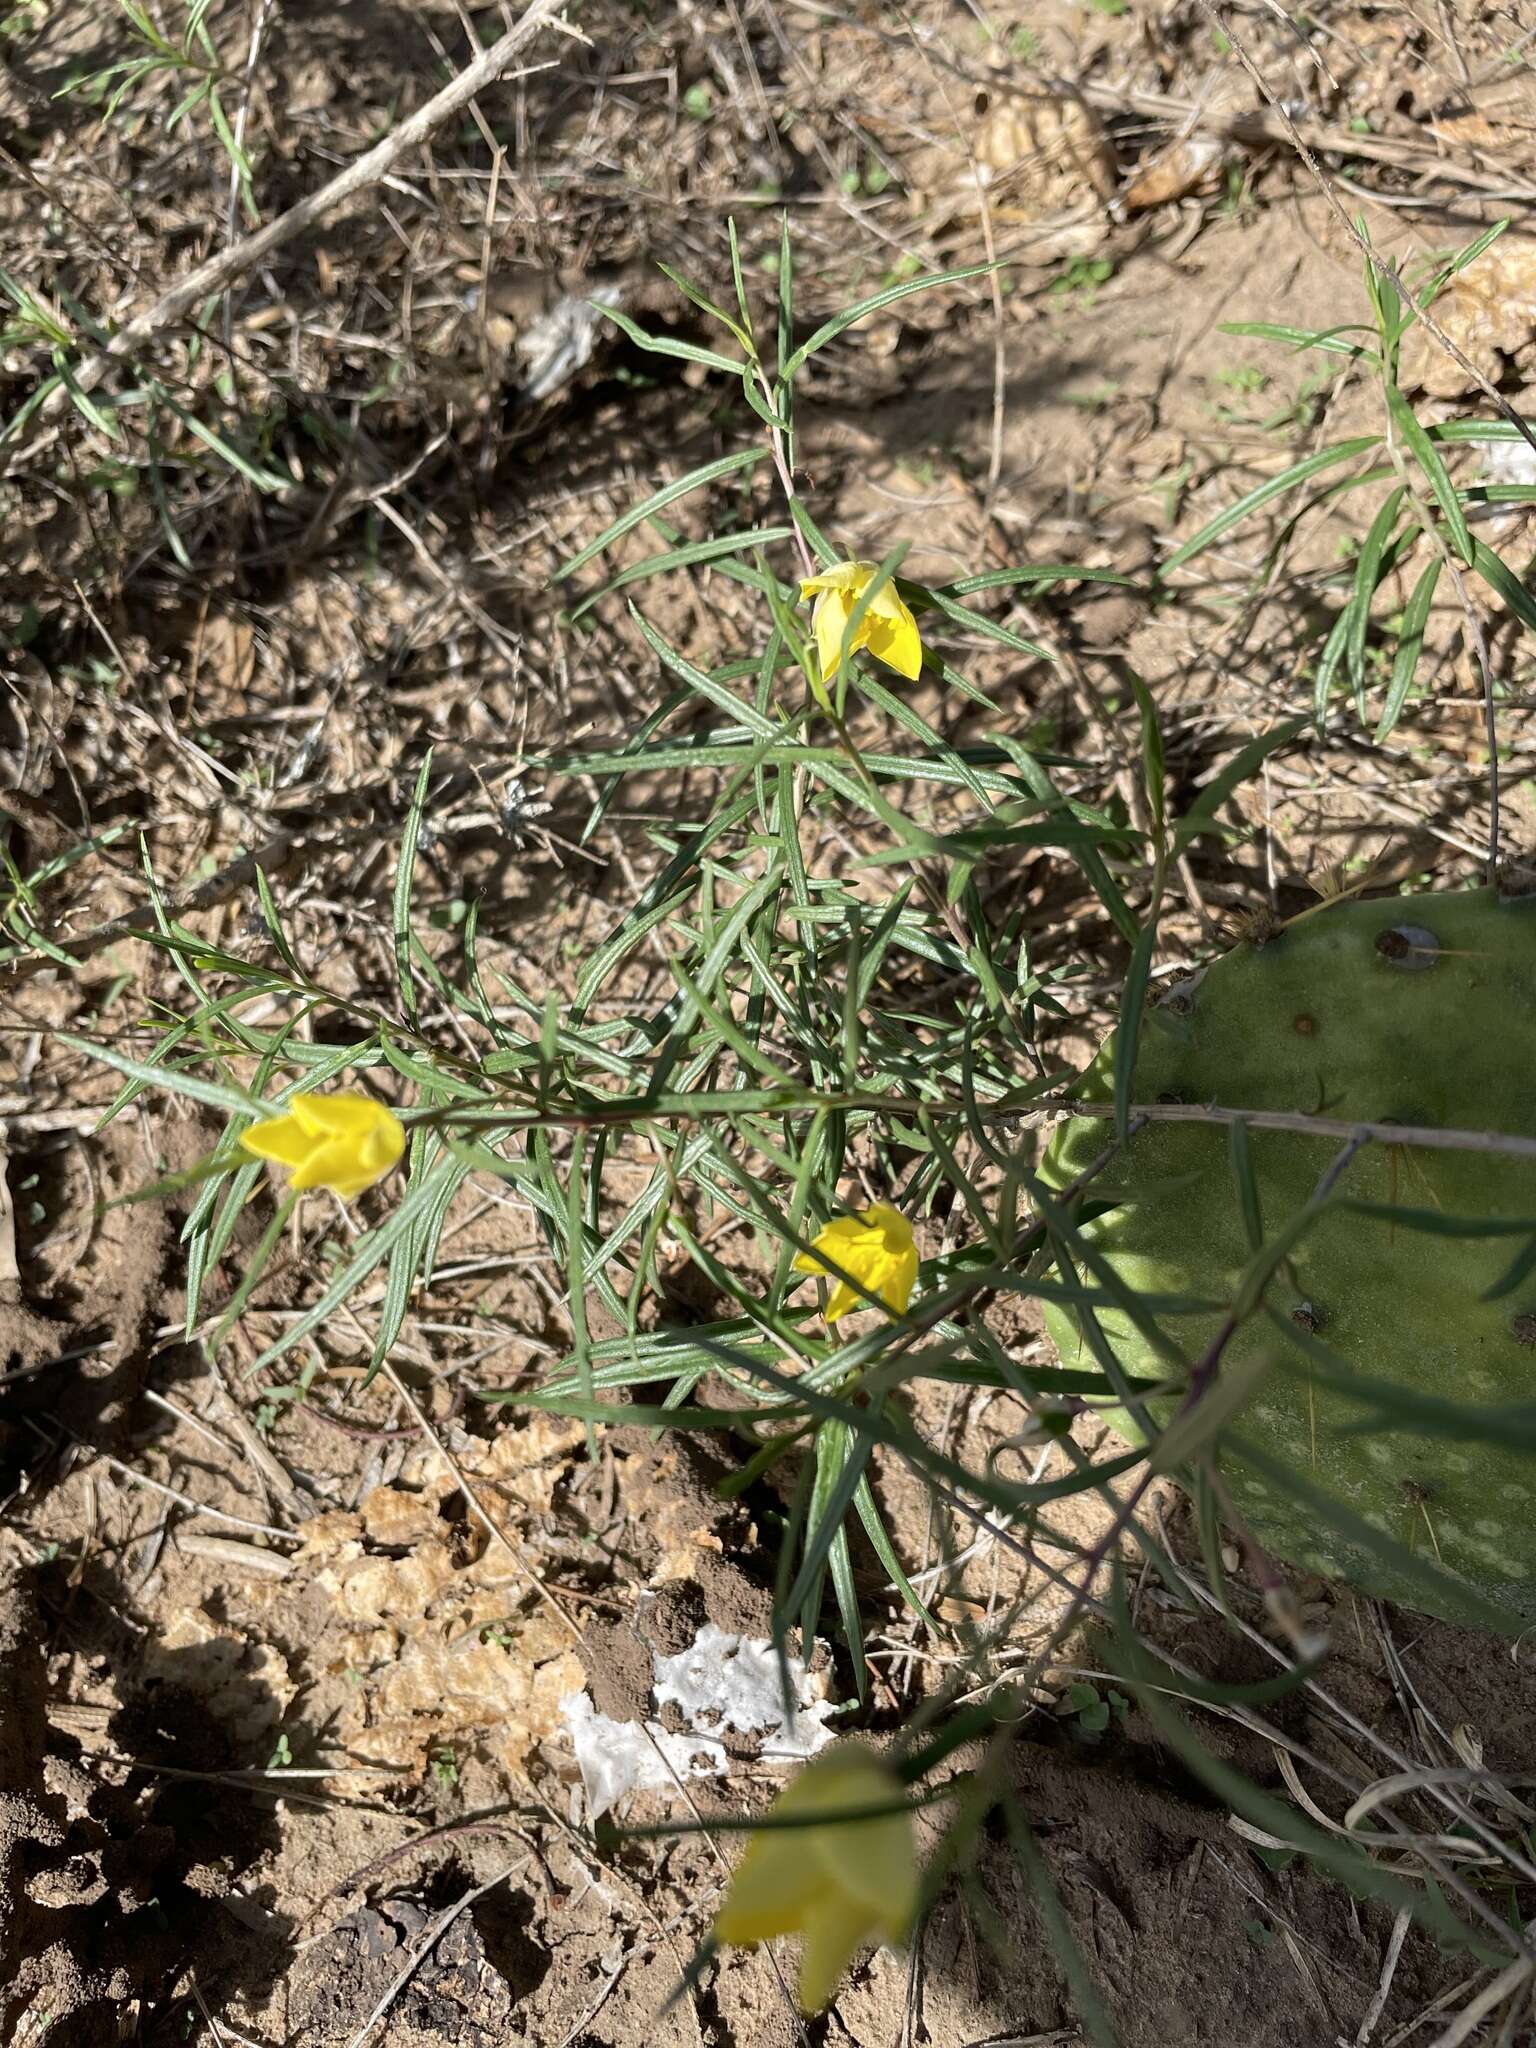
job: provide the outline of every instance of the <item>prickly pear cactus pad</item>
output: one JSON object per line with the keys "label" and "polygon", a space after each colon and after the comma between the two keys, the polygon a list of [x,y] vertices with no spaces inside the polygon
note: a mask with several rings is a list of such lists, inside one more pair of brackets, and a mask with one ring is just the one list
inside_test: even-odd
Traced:
{"label": "prickly pear cactus pad", "polygon": [[[1254,1371],[1258,1386],[1234,1425],[1240,1436],[1366,1524],[1450,1573],[1508,1614],[1512,1631],[1536,1619],[1536,1454],[1520,1442],[1454,1440],[1360,1406],[1328,1381],[1339,1372],[1478,1407],[1536,1400],[1536,1272],[1500,1299],[1484,1299],[1522,1250],[1521,1235],[1445,1236],[1333,1206],[1302,1239],[1268,1286],[1265,1312],[1247,1318],[1222,1353],[1222,1373]],[[1141,1024],[1133,1101],[1178,1102],[1536,1136],[1536,897],[1501,902],[1491,890],[1328,905],[1259,943],[1246,942],[1149,1008]],[[1127,1283],[1142,1292],[1227,1302],[1252,1255],[1228,1129],[1219,1123],[1149,1122],[1085,1192],[1081,1229]],[[1339,1195],[1457,1218],[1536,1218],[1536,1163],[1509,1155],[1367,1144],[1347,1163],[1336,1186]],[[1275,1555],[1456,1620],[1475,1618],[1392,1561],[1223,1450],[1222,1474],[1256,1538]],[[1250,1129],[1249,1146],[1266,1241],[1303,1207],[1341,1151],[1338,1138]],[[1043,1166],[1047,1186],[1065,1187],[1104,1149],[1109,1126],[1085,1117],[1059,1129]],[[1101,1310],[1098,1321],[1128,1374],[1158,1379],[1168,1368],[1121,1312]],[[1195,1360],[1221,1329],[1220,1312],[1167,1317],[1162,1327]],[[1052,1306],[1047,1321],[1066,1363],[1092,1362],[1072,1311]],[[1081,1093],[1106,1100],[1112,1091],[1113,1040],[1095,1062]],[[1153,1405],[1160,1421],[1178,1404],[1174,1396]]]}

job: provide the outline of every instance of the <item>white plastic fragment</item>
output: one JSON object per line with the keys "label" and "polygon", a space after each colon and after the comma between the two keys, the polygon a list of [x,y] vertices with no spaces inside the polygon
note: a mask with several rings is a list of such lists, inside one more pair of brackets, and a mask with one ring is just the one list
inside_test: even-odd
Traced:
{"label": "white plastic fragment", "polygon": [[827,1698],[826,1675],[809,1673],[799,1658],[788,1658],[788,1680],[794,1708],[786,1724],[778,1656],[770,1639],[745,1638],[706,1623],[690,1646],[673,1656],[654,1655],[653,1691],[658,1708],[673,1704],[689,1726],[671,1732],[655,1720],[619,1722],[597,1711],[585,1691],[568,1695],[561,1703],[582,1779],[591,1821],[633,1792],[672,1789],[681,1778],[727,1775],[731,1758],[713,1730],[728,1728],[739,1734],[759,1736],[762,1759],[786,1762],[805,1760],[832,1740],[835,1732],[826,1722],[841,1709]]}
{"label": "white plastic fragment", "polygon": [[762,1755],[800,1760],[810,1756],[832,1738],[824,1722],[837,1708],[827,1701],[824,1681],[809,1674],[797,1658],[788,1658],[788,1683],[796,1707],[786,1727],[779,1658],[770,1639],[743,1638],[706,1623],[689,1648],[671,1657],[656,1656],[654,1690],[658,1706],[674,1703],[692,1727],[727,1726],[742,1734],[763,1734]]}
{"label": "white plastic fragment", "polygon": [[563,1699],[560,1710],[569,1730],[587,1800],[587,1818],[594,1821],[632,1792],[672,1788],[680,1779],[724,1775],[729,1764],[722,1745],[709,1737],[669,1732],[653,1722],[617,1721],[598,1712],[585,1692],[576,1692]]}

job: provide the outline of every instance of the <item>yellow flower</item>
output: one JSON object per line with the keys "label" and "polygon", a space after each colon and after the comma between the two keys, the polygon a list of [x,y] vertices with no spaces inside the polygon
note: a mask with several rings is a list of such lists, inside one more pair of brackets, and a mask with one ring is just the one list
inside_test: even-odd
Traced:
{"label": "yellow flower", "polygon": [[[916,1284],[919,1262],[909,1223],[896,1209],[878,1202],[856,1215],[840,1218],[826,1225],[813,1241],[813,1250],[796,1255],[794,1270],[818,1275],[837,1268],[851,1275],[895,1313],[904,1313]],[[826,1319],[830,1325],[847,1312],[870,1305],[844,1280],[838,1277],[827,1306]]]}
{"label": "yellow flower", "polygon": [[[878,564],[857,560],[840,563],[800,583],[802,603],[815,596],[813,620],[823,682],[829,681],[838,668],[845,630],[856,606],[878,571]],[[850,652],[865,648],[911,681],[919,676],[924,656],[915,617],[897,592],[893,581],[887,581],[876,593],[852,639]]]}
{"label": "yellow flower", "polygon": [[[720,1943],[753,1944],[787,1933],[804,1937],[797,1998],[806,2015],[824,2008],[859,1948],[878,1940],[901,1945],[909,1934],[919,1901],[919,1879],[911,1814],[896,1807],[903,1794],[898,1780],[874,1754],[855,1741],[844,1741],[826,1750],[801,1771],[770,1808],[770,1819],[808,1823],[755,1832],[731,1882],[713,1930]],[[870,1819],[815,1822],[813,1816],[880,1807],[892,1809]]]}
{"label": "yellow flower", "polygon": [[340,1092],[327,1096],[300,1093],[292,1098],[284,1115],[260,1121],[240,1136],[246,1150],[292,1169],[291,1184],[295,1192],[326,1187],[346,1199],[352,1199],[392,1169],[404,1151],[407,1136],[398,1119],[382,1104],[360,1092]]}

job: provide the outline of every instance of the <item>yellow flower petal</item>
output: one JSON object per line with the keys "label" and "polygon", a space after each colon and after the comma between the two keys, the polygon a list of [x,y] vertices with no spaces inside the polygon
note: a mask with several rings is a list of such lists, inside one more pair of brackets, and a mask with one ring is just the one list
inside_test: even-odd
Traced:
{"label": "yellow flower petal", "polygon": [[836,1780],[836,1796],[827,1800],[828,1811],[886,1807],[892,1809],[867,1820],[830,1824],[810,1836],[811,1850],[826,1871],[829,1885],[865,1906],[871,1925],[895,1926],[894,1940],[904,1939],[916,1908],[918,1888],[912,1825],[899,1782],[878,1759],[867,1755],[855,1758]]}
{"label": "yellow flower petal", "polygon": [[317,1188],[328,1188],[340,1191],[342,1184],[355,1182],[359,1171],[354,1148],[341,1139],[331,1139],[310,1145],[307,1155],[292,1173],[291,1186],[301,1192]]}
{"label": "yellow flower petal", "polygon": [[805,1855],[806,1831],[796,1828],[769,1828],[754,1834],[733,1878],[714,1925],[718,1941],[745,1946],[800,1931],[827,1888],[817,1873],[808,1872]]}
{"label": "yellow flower petal", "polygon": [[919,1263],[909,1222],[892,1206],[878,1202],[856,1215],[833,1220],[815,1237],[810,1252],[796,1255],[794,1270],[809,1273],[830,1273],[835,1283],[825,1311],[829,1326],[845,1314],[870,1305],[865,1296],[850,1284],[846,1274],[897,1313],[904,1312],[915,1288]]}
{"label": "yellow flower petal", "polygon": [[386,1112],[385,1119],[376,1121],[362,1135],[358,1153],[360,1168],[374,1174],[381,1174],[394,1165],[403,1152],[405,1142],[403,1129],[393,1116]]}
{"label": "yellow flower petal", "polygon": [[258,1157],[291,1167],[300,1166],[312,1148],[313,1139],[302,1130],[294,1117],[286,1115],[259,1121],[241,1135],[240,1144]]}
{"label": "yellow flower petal", "polygon": [[841,1979],[859,1950],[875,1938],[876,1929],[871,1921],[868,1908],[859,1901],[836,1897],[828,1899],[807,1922],[796,1996],[802,2012],[809,2016],[819,2012],[829,2003]]}
{"label": "yellow flower petal", "polygon": [[911,1248],[914,1240],[910,1224],[900,1211],[888,1204],[876,1202],[860,1213],[860,1219],[866,1228],[879,1230],[886,1239],[892,1250],[906,1250]]}
{"label": "yellow flower petal", "polygon": [[[801,1771],[769,1809],[774,1821],[803,1820],[805,1826],[764,1828],[753,1834],[714,1926],[720,1942],[750,1943],[797,1931],[804,1937],[798,1997],[807,2014],[825,2007],[858,1949],[883,1937],[899,1942],[907,1936],[919,1902],[919,1880],[911,1816],[903,1809],[901,1784],[877,1756],[856,1740],[831,1746]],[[867,1819],[839,1819],[839,1815],[880,1808]]]}
{"label": "yellow flower petal", "polygon": [[838,1280],[834,1285],[825,1310],[825,1320],[829,1326],[836,1323],[843,1315],[859,1310],[867,1305],[863,1296],[856,1292],[846,1281]]}
{"label": "yellow flower petal", "polygon": [[871,653],[909,680],[916,680],[921,673],[923,657],[920,635],[915,619],[902,600],[895,598],[899,611],[897,617],[876,616],[874,606],[866,620],[868,646]]}
{"label": "yellow flower petal", "polygon": [[390,1116],[390,1111],[372,1098],[359,1093],[342,1091],[331,1095],[303,1094],[295,1097],[291,1106],[306,1126],[329,1137],[344,1138],[359,1138],[378,1129],[382,1119]]}
{"label": "yellow flower petal", "polygon": [[824,1274],[829,1270],[826,1261],[817,1253],[826,1253],[840,1265],[848,1266],[848,1254],[856,1249],[867,1233],[867,1226],[858,1215],[849,1215],[832,1220],[813,1238],[811,1251],[798,1253],[794,1261],[794,1270],[814,1274]]}
{"label": "yellow flower petal", "polygon": [[871,579],[878,565],[862,561],[850,560],[830,567],[809,578],[802,579],[800,586],[802,602],[819,593],[833,591],[857,593]]}
{"label": "yellow flower petal", "polygon": [[312,1139],[324,1136],[328,1128],[322,1113],[315,1106],[323,1098],[307,1093],[300,1093],[290,1099],[287,1114],[300,1131]]}
{"label": "yellow flower petal", "polygon": [[[853,605],[848,594],[838,589],[829,589],[817,598],[813,614],[813,629],[816,639],[823,683],[830,680],[840,665],[843,639]],[[856,636],[854,646],[859,644]]]}
{"label": "yellow flower petal", "polygon": [[893,1256],[881,1285],[880,1292],[888,1307],[898,1314],[905,1313],[916,1286],[919,1272],[919,1260],[915,1248]]}
{"label": "yellow flower petal", "polygon": [[325,1186],[347,1200],[356,1196],[389,1171],[403,1155],[406,1142],[404,1127],[386,1106],[359,1092],[342,1091],[328,1096],[301,1094],[293,1098],[284,1116],[263,1120],[242,1136],[242,1145],[257,1156],[271,1159],[292,1169],[292,1188],[297,1192]]}
{"label": "yellow flower petal", "polygon": [[[854,609],[878,573],[878,563],[850,559],[800,581],[801,601],[816,600],[813,618],[823,681],[830,679],[839,666],[843,636]],[[853,649],[864,648],[911,681],[921,674],[923,656],[920,636],[915,618],[890,579],[876,590],[851,644]]]}

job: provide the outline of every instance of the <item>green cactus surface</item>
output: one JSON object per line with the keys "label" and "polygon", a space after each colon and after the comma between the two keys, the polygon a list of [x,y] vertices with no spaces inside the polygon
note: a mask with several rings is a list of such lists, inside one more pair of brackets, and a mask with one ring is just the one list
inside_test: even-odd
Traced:
{"label": "green cactus surface", "polygon": [[[1271,1554],[1455,1620],[1490,1622],[1495,1607],[1513,1633],[1536,1621],[1536,1269],[1493,1297],[1533,1234],[1452,1235],[1360,1213],[1356,1201],[1485,1222],[1536,1218],[1536,1161],[1507,1154],[1366,1143],[1342,1165],[1331,1202],[1273,1272],[1260,1311],[1245,1318],[1220,1352],[1219,1376],[1248,1390],[1217,1455],[1224,1481],[1254,1536]],[[1536,1136],[1536,901],[1476,891],[1330,904],[1228,954],[1151,1005],[1142,1022],[1131,1100],[1287,1112],[1329,1119]],[[1190,1362],[1214,1344],[1253,1252],[1254,1225],[1272,1243],[1341,1158],[1340,1138],[1248,1128],[1249,1201],[1225,1124],[1148,1121],[1084,1191],[1076,1212],[1083,1239],[1138,1293],[1196,1299],[1210,1306],[1159,1319]],[[1104,1150],[1112,1126],[1082,1117],[1058,1130],[1041,1172],[1047,1187],[1066,1187]],[[1168,1381],[1169,1364],[1119,1308],[1100,1308],[1096,1321],[1128,1375]],[[1481,1410],[1529,1403],[1487,1439],[1407,1414],[1403,1402],[1427,1396]],[[1093,1362],[1074,1309],[1049,1306],[1048,1324],[1066,1363]],[[1339,1391],[1338,1379],[1384,1383],[1403,1398],[1384,1413]],[[1108,1042],[1080,1091],[1089,1100],[1112,1095],[1114,1041]],[[1154,1419],[1166,1424],[1184,1396],[1172,1392],[1152,1400]],[[1244,1443],[1285,1471],[1260,1472],[1240,1454]],[[1460,1584],[1436,1585],[1415,1561],[1441,1566]],[[1342,1525],[1332,1527],[1319,1497],[1339,1506]]]}

